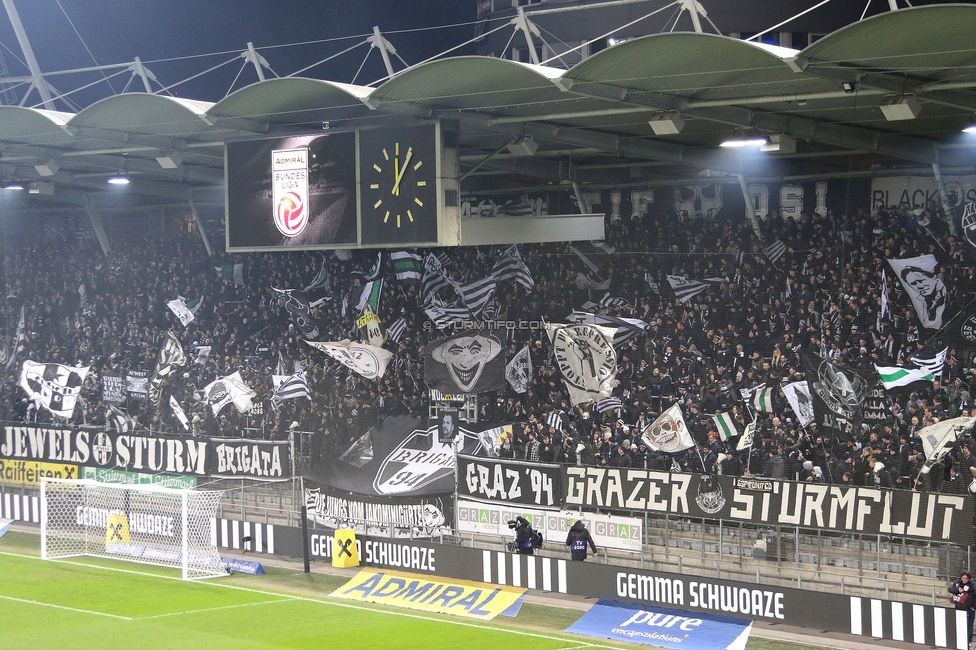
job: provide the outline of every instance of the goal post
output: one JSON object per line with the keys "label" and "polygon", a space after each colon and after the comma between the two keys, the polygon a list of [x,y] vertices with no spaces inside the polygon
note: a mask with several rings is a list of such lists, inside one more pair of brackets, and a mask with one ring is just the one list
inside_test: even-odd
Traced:
{"label": "goal post", "polygon": [[217,552],[213,527],[222,491],[203,491],[174,489],[153,485],[111,484],[85,479],[65,479],[43,478],[40,486],[41,524],[41,557],[46,560],[89,555],[181,569],[184,581],[228,575]]}

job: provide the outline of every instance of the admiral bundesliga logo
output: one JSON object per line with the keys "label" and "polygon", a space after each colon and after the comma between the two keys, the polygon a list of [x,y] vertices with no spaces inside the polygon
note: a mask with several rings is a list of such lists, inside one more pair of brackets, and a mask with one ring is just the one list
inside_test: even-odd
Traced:
{"label": "admiral bundesliga logo", "polygon": [[308,149],[277,150],[272,151],[273,218],[276,227],[283,236],[291,238],[299,235],[308,224]]}

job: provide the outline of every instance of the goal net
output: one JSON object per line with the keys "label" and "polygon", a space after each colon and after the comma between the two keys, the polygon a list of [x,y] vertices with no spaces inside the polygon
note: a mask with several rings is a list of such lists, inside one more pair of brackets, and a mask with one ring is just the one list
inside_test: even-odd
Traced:
{"label": "goal net", "polygon": [[40,496],[41,506],[41,552],[43,560],[85,555],[110,558],[181,569],[184,581],[227,575],[220,559],[212,533],[213,522],[222,492],[183,490],[147,485],[106,484],[91,480],[42,479]]}

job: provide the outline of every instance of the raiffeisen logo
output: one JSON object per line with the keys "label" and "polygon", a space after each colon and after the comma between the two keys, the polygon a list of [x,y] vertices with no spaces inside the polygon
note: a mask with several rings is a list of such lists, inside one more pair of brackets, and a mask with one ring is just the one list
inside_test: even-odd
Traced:
{"label": "raiffeisen logo", "polygon": [[272,151],[273,220],[278,231],[286,237],[294,237],[303,232],[308,223],[308,149],[276,150]]}

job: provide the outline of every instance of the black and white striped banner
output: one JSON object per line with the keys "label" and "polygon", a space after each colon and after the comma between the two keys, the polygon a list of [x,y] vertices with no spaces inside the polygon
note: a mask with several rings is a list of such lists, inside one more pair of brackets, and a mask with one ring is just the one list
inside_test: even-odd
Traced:
{"label": "black and white striped banner", "polygon": [[211,519],[211,542],[217,547],[271,554],[275,554],[275,525],[219,518]]}
{"label": "black and white striped banner", "polygon": [[567,581],[566,560],[515,554],[499,551],[483,550],[483,582],[493,584],[514,586],[551,592],[567,593]]}
{"label": "black and white striped banner", "polygon": [[887,600],[851,597],[850,602],[851,635],[869,636],[875,639],[887,639],[962,650],[968,649],[967,611],[935,606],[895,602]]}
{"label": "black and white striped banner", "polygon": [[0,518],[35,523],[40,523],[40,501],[38,495],[32,495],[12,494],[8,492],[3,494],[0,500]]}

